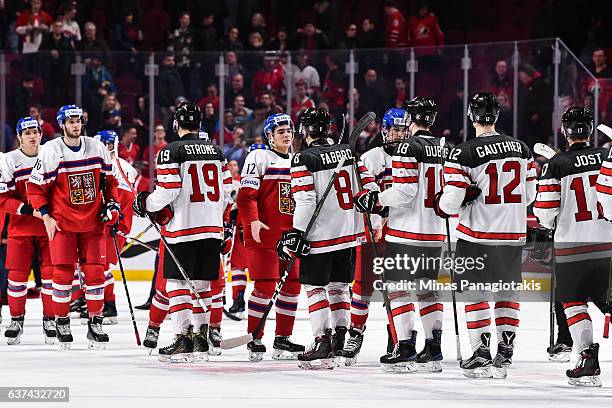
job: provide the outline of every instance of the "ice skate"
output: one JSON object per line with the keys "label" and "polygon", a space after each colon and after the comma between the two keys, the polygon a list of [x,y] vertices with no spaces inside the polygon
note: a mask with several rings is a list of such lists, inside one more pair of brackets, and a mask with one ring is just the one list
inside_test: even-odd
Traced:
{"label": "ice skate", "polygon": [[224,314],[229,318],[236,321],[240,321],[244,318],[245,306],[244,296],[244,292],[238,292],[237,296],[229,310],[224,309]]}
{"label": "ice skate", "polygon": [[502,340],[498,344],[498,348],[497,353],[493,361],[493,366],[491,370],[494,378],[499,379],[505,379],[507,376],[507,369],[512,363],[513,350],[514,346],[514,341],[517,333],[509,331],[504,331],[502,334]]}
{"label": "ice skate", "polygon": [[351,328],[348,333],[349,333],[349,337],[342,352],[342,356],[344,357],[344,362],[345,366],[351,366],[355,364],[357,360],[357,356],[361,349],[363,342],[364,335],[357,330]]}
{"label": "ice skate", "polygon": [[86,303],[85,299],[82,297],[71,302],[70,309],[70,313],[72,317],[79,317],[81,313],[85,308],[86,311]]}
{"label": "ice skate", "polygon": [[296,360],[299,354],[304,353],[305,349],[304,345],[297,344],[291,341],[289,336],[276,336],[273,345],[273,350],[272,359],[277,360]]}
{"label": "ice skate", "polygon": [[261,362],[266,351],[266,348],[261,341],[261,339],[255,339],[247,344],[247,348],[249,352],[249,360],[252,362]]}
{"label": "ice skate", "polygon": [[554,362],[569,362],[571,355],[572,347],[569,346],[563,343],[558,342],[551,347],[547,347],[548,360]]}
{"label": "ice skate", "polygon": [[332,350],[334,354],[334,362],[337,367],[343,362],[342,352],[344,348],[346,336],[348,329],[343,326],[336,327],[332,336]]}
{"label": "ice skate", "polygon": [[600,344],[594,343],[587,349],[581,352],[577,364],[575,368],[565,371],[568,378],[568,383],[573,386],[590,387],[601,387],[602,383],[600,377],[601,372],[598,359],[599,345]]}
{"label": "ice skate", "polygon": [[45,338],[45,344],[53,345],[57,336],[55,321],[54,317],[43,317],[43,331]]}
{"label": "ice skate", "polygon": [[103,315],[104,318],[103,323],[105,325],[114,325],[118,323],[117,312],[116,305],[114,301],[109,301],[111,302],[104,302]]}
{"label": "ice skate", "polygon": [[489,347],[490,343],[490,333],[482,333],[481,338],[482,344],[474,353],[472,357],[466,360],[460,361],[460,366],[463,370],[464,376],[471,378],[492,378],[493,376],[491,369],[493,363],[492,360]]}
{"label": "ice skate", "polygon": [[200,327],[199,331],[192,334],[192,341],[193,347],[192,356],[194,362],[209,361],[209,342],[208,338],[209,326],[205,324]]}
{"label": "ice skate", "polygon": [[7,339],[7,345],[15,345],[20,344],[20,338],[23,333],[24,316],[12,317],[9,325],[6,329],[4,334]]}
{"label": "ice skate", "polygon": [[193,343],[189,334],[180,334],[175,336],[174,342],[169,346],[159,349],[159,361],[163,362],[180,363],[187,363],[193,360],[192,354],[193,352]]}
{"label": "ice skate", "polygon": [[209,327],[208,339],[209,347],[209,355],[217,356],[222,354],[221,343],[222,339],[221,332],[221,327]]}
{"label": "ice skate", "polygon": [[57,338],[59,342],[61,350],[69,350],[72,342],[73,342],[73,337],[71,331],[70,325],[70,321],[69,317],[65,317],[61,318],[56,318],[56,332]]}
{"label": "ice skate", "polygon": [[82,308],[79,316],[81,326],[82,325],[87,325],[89,321],[89,313],[87,307],[85,306],[86,307]]}
{"label": "ice skate", "polygon": [[315,340],[311,347],[302,354],[298,355],[299,362],[298,366],[303,369],[307,370],[330,369],[334,369],[334,354],[332,346],[332,340],[331,329],[327,329],[324,335],[315,338]]}
{"label": "ice skate", "polygon": [[93,316],[88,322],[88,329],[87,338],[89,341],[88,348],[93,350],[94,349],[105,349],[108,342],[109,342],[109,338],[107,334],[103,332],[102,328],[103,320],[103,316]]}
{"label": "ice skate", "polygon": [[145,337],[143,342],[143,346],[150,349],[149,352],[149,356],[155,348],[157,348],[158,341],[159,337],[160,328],[158,327],[154,327],[149,325],[147,329]]}
{"label": "ice skate", "polygon": [[418,366],[416,363],[416,359],[417,355],[415,346],[416,344],[416,338],[417,332],[412,330],[412,335],[410,339],[400,341],[396,344],[392,353],[384,355],[380,358],[381,368],[384,372],[399,373],[412,373],[418,371]]}
{"label": "ice skate", "polygon": [[443,359],[441,348],[441,344],[442,330],[432,330],[433,338],[425,340],[425,344],[423,350],[419,353],[417,355],[418,370],[425,372],[442,372],[442,367],[441,363]]}

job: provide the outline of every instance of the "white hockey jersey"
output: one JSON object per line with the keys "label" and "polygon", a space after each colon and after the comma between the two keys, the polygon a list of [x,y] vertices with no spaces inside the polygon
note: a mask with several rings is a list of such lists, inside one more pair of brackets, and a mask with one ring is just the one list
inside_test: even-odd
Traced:
{"label": "white hockey jersey", "polygon": [[[118,184],[118,189],[132,193],[134,190],[134,184],[138,174],[135,168],[122,158],[118,157],[112,160],[113,166],[113,174],[118,181],[119,185]],[[120,170],[118,166],[118,162],[121,167]]]}
{"label": "white hockey jersey", "polygon": [[444,221],[436,215],[433,209],[434,195],[441,190],[442,174],[442,154],[447,155],[448,147],[443,150],[440,146],[440,138],[433,136],[430,132],[418,131],[414,136],[402,142],[395,151],[392,164],[393,184],[379,195],[379,201],[382,206],[389,206],[389,215],[387,227],[385,231],[385,240],[389,242],[408,243],[424,246],[441,246],[446,237]]}
{"label": "white hockey jersey", "polygon": [[560,263],[578,261],[586,259],[605,258],[612,256],[612,224],[604,220],[597,207],[598,201],[595,186],[603,159],[608,153],[607,149],[588,146],[584,143],[575,143],[570,147],[569,151],[557,154],[544,166],[538,185],[538,192],[534,208],[534,214],[542,226],[555,230],[555,251],[556,261]]}
{"label": "white hockey jersey", "polygon": [[[450,152],[444,167],[444,185],[440,205],[441,210],[450,215],[459,214],[459,223],[456,230],[458,238],[473,242],[488,243],[498,245],[520,245],[526,241],[527,207],[534,199],[536,194],[536,170],[531,151],[526,144],[512,137],[490,132],[458,145]],[[461,207],[467,188],[471,185],[476,185],[482,193],[468,206]]]}
{"label": "white hockey jersey", "polygon": [[[361,155],[361,160],[368,171],[375,179],[381,191],[383,191],[392,185],[392,170],[391,166],[392,162],[392,156],[382,147],[376,147],[367,151]],[[383,224],[383,220],[381,216],[377,214],[371,214],[372,228],[376,230],[382,228]]]}
{"label": "white hockey jersey", "polygon": [[354,159],[349,145],[345,144],[335,145],[326,139],[321,139],[314,142],[306,149],[294,156],[291,167],[291,179],[292,191],[295,202],[295,209],[293,221],[293,227],[301,231],[305,230],[318,202],[330,181],[339,162],[345,159],[349,158],[341,169],[329,195],[324,203],[313,227],[309,234],[305,237],[311,244],[311,254],[323,253],[335,251],[356,246],[364,240],[364,221],[362,215],[355,210],[352,197],[359,192],[356,177],[361,177],[364,189],[379,190],[378,185],[360,160],[358,167],[359,176],[354,173],[352,164]]}
{"label": "white hockey jersey", "polygon": [[612,147],[608,152],[601,166],[597,180],[596,188],[598,200],[600,204],[604,216],[607,220],[612,221]]}
{"label": "white hockey jersey", "polygon": [[166,226],[164,234],[170,244],[210,238],[222,239],[225,213],[232,205],[231,193],[232,187],[232,178],[225,158],[219,147],[199,138],[196,133],[184,135],[179,141],[172,142],[159,152],[157,162],[157,185],[154,192],[147,198],[146,209],[153,212],[160,210],[171,203],[175,215]]}

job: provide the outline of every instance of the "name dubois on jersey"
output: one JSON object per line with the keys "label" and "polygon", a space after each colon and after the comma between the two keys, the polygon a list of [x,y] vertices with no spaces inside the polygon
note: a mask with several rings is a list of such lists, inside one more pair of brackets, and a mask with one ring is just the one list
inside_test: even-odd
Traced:
{"label": "name dubois on jersey", "polygon": [[335,164],[343,160],[354,158],[350,149],[343,149],[345,150],[340,150],[328,152],[323,152],[319,154],[324,165]]}
{"label": "name dubois on jersey", "polygon": [[514,151],[512,152],[523,153],[521,142],[505,141],[503,142],[498,142],[490,144],[486,144],[481,146],[477,146],[475,150],[478,156],[482,158],[488,155],[494,155]]}

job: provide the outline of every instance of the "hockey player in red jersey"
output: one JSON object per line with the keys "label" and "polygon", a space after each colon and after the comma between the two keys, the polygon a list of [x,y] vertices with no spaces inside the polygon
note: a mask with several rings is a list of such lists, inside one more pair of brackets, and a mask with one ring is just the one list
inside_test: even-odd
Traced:
{"label": "hockey player in red jersey", "polygon": [[46,344],[53,344],[56,333],[52,301],[52,287],[53,269],[49,253],[49,243],[40,212],[33,209],[26,195],[28,179],[36,162],[42,136],[40,124],[34,117],[25,117],[18,121],[16,129],[20,144],[20,148],[9,152],[2,157],[0,168],[0,208],[3,217],[5,212],[10,214],[8,233],[7,253],[5,266],[8,270],[8,302],[11,315],[11,322],[5,332],[8,344],[19,344],[23,329],[26,301],[27,283],[34,254],[38,255],[43,286],[41,295],[43,304],[43,332]]}
{"label": "hockey player in red jersey", "polygon": [[[360,161],[357,175],[353,170],[353,155],[348,144],[335,145],[328,137],[330,118],[325,109],[307,109],[302,115],[300,126],[308,147],[293,157],[291,167],[291,183],[295,206],[292,229],[284,232],[277,245],[277,253],[281,259],[288,260],[289,253],[300,257],[299,276],[307,294],[311,324],[315,340],[311,348],[298,356],[300,368],[333,368],[333,356],[341,356],[350,319],[350,297],[348,287],[354,276],[355,248],[364,238],[364,219],[354,208],[353,197],[357,192],[357,177],[361,177],[365,188],[379,190],[378,185]],[[304,238],[304,232],[320,197],[334,175],[339,162],[344,163],[335,180],[333,189],[324,203],[309,235]]]}
{"label": "hockey player in red jersey", "polygon": [[57,337],[63,348],[69,348],[73,340],[69,321],[70,297],[75,262],[80,263],[85,283],[85,294],[89,315],[87,337],[90,341],[90,349],[108,343],[108,335],[102,331],[104,288],[104,272],[106,252],[105,225],[111,227],[118,223],[120,215],[117,191],[118,182],[113,175],[109,152],[101,142],[81,135],[84,126],[82,109],[74,105],[65,105],[57,112],[57,121],[64,136],[50,141],[41,147],[36,164],[32,171],[28,184],[27,196],[33,207],[41,213],[49,241],[50,254],[53,265],[53,304],[56,317]]}
{"label": "hockey player in red jersey", "polygon": [[[459,214],[459,222],[456,232],[458,238],[455,258],[472,258],[476,265],[455,276],[457,285],[464,282],[483,284],[501,281],[510,285],[522,282],[521,271],[521,256],[522,246],[526,240],[527,206],[535,199],[536,171],[531,151],[524,143],[514,138],[496,132],[495,123],[499,114],[499,103],[492,93],[476,93],[469,102],[468,116],[476,130],[476,138],[458,145],[450,152],[444,167],[444,184],[443,191],[435,195],[434,208],[439,217],[446,218],[453,214]],[[465,376],[505,378],[507,374],[507,367],[511,364],[517,328],[519,307],[516,290],[488,292],[477,290],[467,292],[465,311],[473,356],[460,364]],[[491,294],[495,303],[494,310],[498,344],[497,353],[493,361],[490,352],[490,311],[488,301]],[[505,259],[502,264],[497,263],[498,259]]]}
{"label": "hockey player in red jersey", "polygon": [[163,234],[169,245],[165,252],[173,251],[188,278],[204,303],[203,307],[173,259],[167,252],[163,258],[163,275],[167,279],[166,287],[175,340],[172,344],[159,350],[160,361],[182,362],[207,360],[209,349],[208,338],[210,315],[208,311],[211,301],[211,281],[218,279],[221,252],[226,253],[231,245],[231,237],[224,225],[228,220],[228,211],[231,206],[231,179],[225,158],[220,149],[209,141],[199,138],[198,132],[203,114],[195,103],[183,102],[174,113],[174,127],[180,139],[163,148],[158,154],[157,167],[157,187],[153,193],[139,192],[133,205],[135,214],[142,217],[148,216],[155,219],[167,218],[160,224],[165,224]]}
{"label": "hockey player in red jersey", "polygon": [[[233,320],[243,320],[245,309],[245,302],[244,297],[247,281],[246,269],[247,267],[247,251],[245,247],[243,236],[243,230],[240,213],[237,207],[237,197],[240,186],[240,174],[238,165],[234,160],[228,164],[232,173],[232,197],[235,203],[230,216],[231,221],[235,224],[235,230],[233,246],[229,258],[229,263],[231,270],[232,297],[233,303],[231,307],[226,311],[226,315]],[[258,145],[252,144],[250,149]]]}
{"label": "hockey player in red jersey", "polygon": [[[291,228],[294,208],[291,192],[290,157],[289,150],[292,144],[294,128],[290,116],[285,114],[273,114],[266,119],[264,126],[264,133],[270,143],[270,149],[257,149],[250,152],[244,164],[241,179],[241,187],[238,194],[238,210],[242,220],[247,256],[247,263],[250,277],[254,282],[254,289],[248,300],[248,332],[253,333],[287,265],[287,261],[280,261],[275,255],[276,244],[284,230]],[[298,263],[295,263],[276,301],[276,328],[272,359],[294,358],[305,350],[304,346],[292,342],[289,338],[292,334],[300,288],[298,272]],[[251,361],[261,361],[267,348],[261,342],[264,333],[262,329],[256,338],[247,345]]]}
{"label": "hockey player in red jersey", "polygon": [[[592,301],[601,305],[605,304],[609,285],[610,255],[612,248],[612,225],[604,219],[597,197],[596,183],[603,161],[609,154],[609,149],[589,146],[589,142],[593,131],[593,112],[581,106],[574,106],[567,109],[562,118],[562,132],[569,146],[568,151],[557,154],[544,166],[538,185],[538,192],[533,211],[543,228],[554,230],[555,252],[555,300],[562,302],[575,349],[579,354],[577,367],[566,372],[570,385],[583,386],[601,386],[599,362],[598,358],[599,344],[593,342],[593,328],[586,301]],[[602,305],[604,313],[609,311]]]}
{"label": "hockey player in red jersey", "polygon": [[[371,212],[378,206],[389,207],[388,222],[385,230],[386,258],[394,259],[398,256],[414,259],[439,259],[445,236],[444,223],[433,211],[433,197],[441,188],[442,157],[448,149],[440,147],[440,138],[433,136],[429,129],[434,123],[437,112],[437,104],[430,98],[417,97],[408,102],[402,118],[393,115],[393,121],[409,127],[411,137],[401,142],[393,154],[392,164],[393,184],[382,192],[367,192],[356,197],[355,204],[358,211]],[[413,372],[418,370],[440,372],[442,356],[441,348],[443,308],[438,291],[418,288],[414,291],[419,302],[419,309],[425,334],[425,347],[417,356],[416,347],[415,308],[412,302],[413,294],[405,290],[390,290],[391,305],[398,342],[394,350],[380,359],[384,371],[396,372]],[[422,283],[437,279],[439,270],[435,264],[420,266],[410,270],[388,269],[384,271],[387,281],[418,281]]]}

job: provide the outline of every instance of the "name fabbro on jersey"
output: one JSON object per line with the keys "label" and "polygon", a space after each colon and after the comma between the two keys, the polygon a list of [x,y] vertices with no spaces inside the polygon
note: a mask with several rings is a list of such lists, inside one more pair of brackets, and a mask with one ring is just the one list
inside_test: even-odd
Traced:
{"label": "name fabbro on jersey", "polygon": [[350,149],[346,149],[342,150],[327,152],[323,152],[319,154],[324,165],[336,164],[340,161],[353,158],[352,153]]}
{"label": "name fabbro on jersey", "polygon": [[490,144],[486,144],[476,147],[476,152],[479,157],[482,158],[488,155],[493,155],[505,153],[511,151],[522,153],[521,143],[512,141],[504,141]]}

